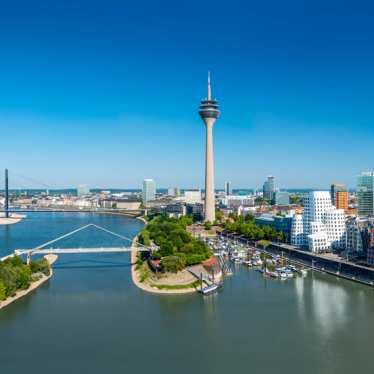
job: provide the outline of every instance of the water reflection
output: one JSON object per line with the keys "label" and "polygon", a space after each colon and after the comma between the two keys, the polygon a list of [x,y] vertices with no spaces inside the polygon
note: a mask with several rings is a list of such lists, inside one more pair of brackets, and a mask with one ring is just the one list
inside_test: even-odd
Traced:
{"label": "water reflection", "polygon": [[347,320],[347,311],[351,302],[348,295],[348,288],[344,285],[339,284],[336,280],[325,275],[315,274],[309,274],[307,278],[297,277],[295,280],[295,288],[297,297],[298,313],[305,324],[313,323],[319,326],[321,333],[327,337],[334,333],[335,331],[345,327]]}

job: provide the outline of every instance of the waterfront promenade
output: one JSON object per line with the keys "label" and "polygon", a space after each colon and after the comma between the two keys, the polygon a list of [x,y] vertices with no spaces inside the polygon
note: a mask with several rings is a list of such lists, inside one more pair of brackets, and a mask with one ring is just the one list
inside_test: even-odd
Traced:
{"label": "waterfront promenade", "polygon": [[264,250],[270,253],[278,255],[282,255],[298,262],[309,268],[352,281],[361,283],[373,287],[374,285],[374,268],[364,266],[347,261],[336,256],[332,256],[320,254],[316,254],[311,252],[302,250],[294,246],[282,243],[278,243],[272,242],[264,248],[240,235],[235,235],[226,232],[222,232],[223,235],[239,241],[248,245],[255,249]]}

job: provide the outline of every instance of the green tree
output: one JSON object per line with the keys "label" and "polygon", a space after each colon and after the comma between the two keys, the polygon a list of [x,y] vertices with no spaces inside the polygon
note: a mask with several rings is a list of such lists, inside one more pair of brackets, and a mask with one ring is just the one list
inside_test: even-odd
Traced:
{"label": "green tree", "polygon": [[7,296],[6,287],[4,283],[4,281],[0,280],[0,300],[5,300]]}
{"label": "green tree", "polygon": [[182,257],[178,256],[167,256],[162,259],[162,268],[165,272],[169,272],[176,273],[184,268],[186,264],[184,259]]}

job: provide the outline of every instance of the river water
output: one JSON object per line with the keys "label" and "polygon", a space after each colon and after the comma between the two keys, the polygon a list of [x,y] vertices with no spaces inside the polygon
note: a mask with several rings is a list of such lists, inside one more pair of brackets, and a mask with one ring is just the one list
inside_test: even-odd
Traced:
{"label": "river water", "polygon": [[[83,373],[264,373],[374,373],[374,292],[367,287],[322,274],[310,274],[306,277],[283,281],[263,279],[259,273],[239,265],[219,293],[206,297],[197,294],[172,296],[148,294],[136,288],[131,282],[129,254],[81,254],[77,255],[61,255],[55,266],[53,278],[34,292],[0,311],[0,374]],[[20,223],[10,226],[0,226],[0,257],[17,248],[30,248],[91,222],[132,238],[143,225],[139,220],[118,216],[71,213],[33,213]],[[124,245],[120,240],[91,229],[62,242],[60,247]]]}

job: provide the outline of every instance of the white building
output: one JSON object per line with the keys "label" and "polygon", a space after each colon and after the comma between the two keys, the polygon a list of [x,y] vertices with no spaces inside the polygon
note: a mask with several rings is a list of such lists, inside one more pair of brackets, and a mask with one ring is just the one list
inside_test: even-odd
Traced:
{"label": "white building", "polygon": [[156,192],[156,187],[155,183],[153,179],[144,179],[143,184],[142,196],[143,198],[143,203],[146,203],[152,200],[155,200]]}
{"label": "white building", "polygon": [[90,190],[87,185],[83,184],[82,184],[77,187],[77,195],[80,196],[88,195],[90,192]]}
{"label": "white building", "polygon": [[186,190],[184,193],[184,200],[186,204],[193,204],[202,203],[202,199],[201,192],[200,190]]}
{"label": "white building", "polygon": [[345,244],[345,238],[346,230],[344,209],[337,209],[332,205],[329,191],[312,191],[304,196],[304,210],[303,215],[295,215],[292,222],[291,239],[291,244],[299,246],[307,246],[313,252],[317,253],[329,250],[331,247],[338,248],[343,248]]}

